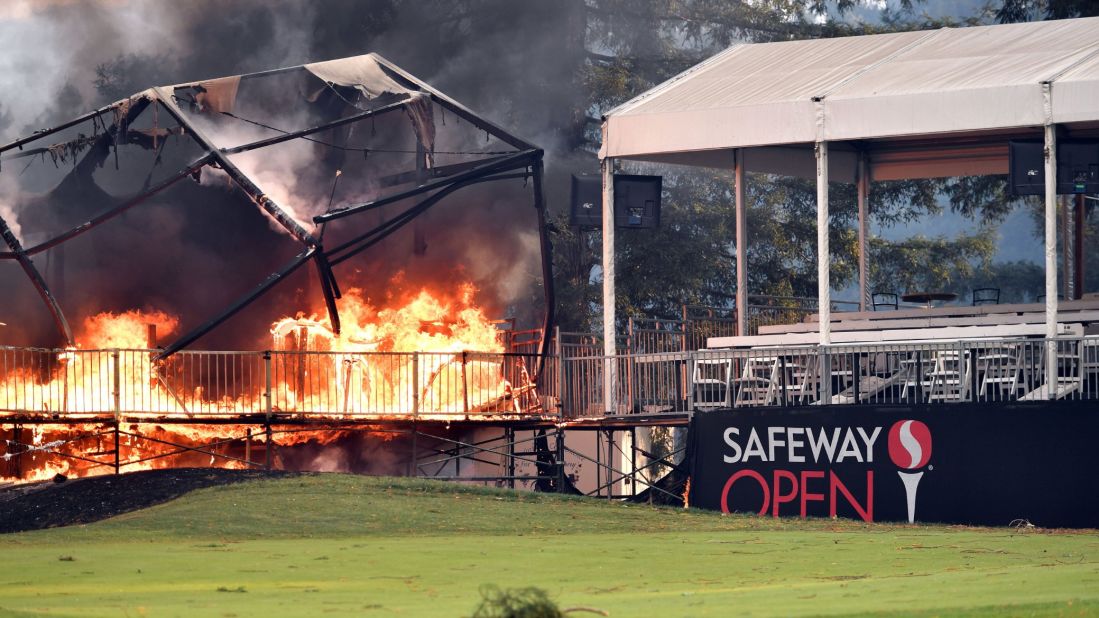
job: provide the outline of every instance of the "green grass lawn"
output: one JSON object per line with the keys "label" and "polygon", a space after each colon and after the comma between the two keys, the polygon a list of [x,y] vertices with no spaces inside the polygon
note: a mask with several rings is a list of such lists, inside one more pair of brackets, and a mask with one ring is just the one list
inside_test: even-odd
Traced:
{"label": "green grass lawn", "polygon": [[0,616],[308,616],[331,615],[394,616],[469,616],[477,606],[481,585],[544,588],[562,607],[585,606],[608,610],[612,616],[917,615],[1099,615],[1099,534],[869,524],[823,520],[775,520],[474,488],[430,482],[328,474],[263,480],[197,491],[176,501],[91,525],[0,536]]}

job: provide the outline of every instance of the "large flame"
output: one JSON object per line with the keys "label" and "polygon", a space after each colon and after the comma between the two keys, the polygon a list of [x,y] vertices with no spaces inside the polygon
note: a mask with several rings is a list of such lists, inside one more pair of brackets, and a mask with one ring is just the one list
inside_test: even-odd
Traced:
{"label": "large flame", "polygon": [[[522,365],[505,355],[498,321],[489,320],[475,302],[476,288],[467,283],[448,293],[422,289],[375,304],[358,289],[347,290],[339,304],[343,327],[337,336],[325,315],[300,313],[277,321],[269,329],[274,339],[270,353],[182,353],[158,362],[149,347],[153,331],[158,338],[177,332],[179,318],[160,310],[97,314],[84,321],[77,337],[79,345],[63,352],[40,351],[27,360],[5,368],[0,380],[0,411],[35,411],[69,419],[84,414],[89,420],[113,413],[132,417],[201,419],[223,415],[270,411],[346,419],[407,416],[417,414],[465,416],[471,414],[533,411],[538,407],[533,386]],[[23,453],[23,460],[34,459],[34,470],[20,470],[22,480],[109,471],[101,467],[90,469],[73,460],[43,454],[74,442],[76,428],[28,426],[18,443],[10,444],[6,454]],[[127,437],[118,446],[124,461],[148,458],[181,446],[208,444],[224,436],[243,436],[247,430],[241,425],[163,424],[153,432],[169,446]],[[281,445],[330,439],[332,432],[295,432],[275,439]],[[160,457],[125,469],[129,470],[173,465],[173,457]],[[239,467],[246,464],[211,457],[210,466]],[[94,431],[85,428],[79,440],[96,440]],[[273,377],[269,393],[263,377]]]}
{"label": "large flame", "polygon": [[148,344],[148,326],[153,326],[158,336],[171,334],[177,331],[179,319],[161,311],[147,311],[131,310],[118,314],[104,312],[85,319],[83,325],[83,332],[77,339],[88,349],[122,348],[127,349],[145,349]]}

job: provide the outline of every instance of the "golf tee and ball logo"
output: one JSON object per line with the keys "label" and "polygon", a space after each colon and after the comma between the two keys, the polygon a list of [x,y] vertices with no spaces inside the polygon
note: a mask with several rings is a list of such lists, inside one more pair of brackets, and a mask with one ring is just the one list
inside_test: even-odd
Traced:
{"label": "golf tee and ball logo", "polygon": [[[908,522],[915,522],[919,483],[928,469],[932,451],[931,431],[924,422],[908,419],[889,425],[809,426],[727,425],[723,431],[722,463],[734,466],[722,475],[719,504],[723,512],[755,512],[759,514],[813,516],[851,516],[874,522],[875,496],[888,502],[883,506],[887,518],[902,519],[905,505]],[[897,481],[874,480],[891,478],[895,470],[905,491],[901,499],[900,487],[887,485]]]}
{"label": "golf tee and ball logo", "polygon": [[925,466],[930,459],[932,447],[931,433],[925,423],[914,420],[904,420],[893,424],[888,436],[888,454],[895,465],[904,469],[897,472],[904,485],[907,499],[908,519],[910,523],[915,521],[916,498],[919,483],[925,471],[912,472]]}

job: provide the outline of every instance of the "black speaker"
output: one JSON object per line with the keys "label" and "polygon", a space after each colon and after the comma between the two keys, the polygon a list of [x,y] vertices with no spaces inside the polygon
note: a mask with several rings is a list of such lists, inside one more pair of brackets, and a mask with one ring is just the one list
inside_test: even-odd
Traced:
{"label": "black speaker", "polygon": [[585,227],[602,227],[602,182],[600,174],[585,174],[577,175],[572,175],[570,221],[571,225]]}
{"label": "black speaker", "polygon": [[1009,167],[1011,191],[1015,195],[1044,195],[1044,149],[1043,142],[1027,141],[1010,141],[1009,146]]}
{"label": "black speaker", "polygon": [[615,226],[623,228],[657,228],[660,223],[660,201],[662,186],[662,177],[642,175],[614,175],[615,212]]}
{"label": "black speaker", "polygon": [[1057,175],[1058,193],[1068,194],[1093,193],[1099,193],[1099,141],[1066,141],[1058,144],[1058,158]]}
{"label": "black speaker", "polygon": [[[1060,194],[1099,193],[1099,141],[1071,140],[1061,140],[1057,147],[1057,179],[1056,192]],[[1009,167],[1011,190],[1016,195],[1044,195],[1044,143],[1040,141],[1010,141],[1009,146]]]}
{"label": "black speaker", "polygon": [[[654,228],[660,225],[660,200],[662,188],[662,177],[641,175],[614,175],[615,208],[615,226],[622,228]],[[572,225],[584,227],[602,227],[602,179],[600,174],[581,174],[572,176],[570,219]]]}

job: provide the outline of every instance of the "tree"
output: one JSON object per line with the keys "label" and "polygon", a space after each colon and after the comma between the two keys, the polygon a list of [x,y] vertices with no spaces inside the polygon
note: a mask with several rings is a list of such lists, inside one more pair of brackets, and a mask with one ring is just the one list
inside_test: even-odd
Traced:
{"label": "tree", "polygon": [[[852,0],[780,0],[773,2],[713,0],[565,0],[555,3],[516,3],[505,0],[430,0],[425,2],[333,0],[322,10],[305,10],[299,0],[243,0],[236,9],[243,20],[180,20],[196,53],[174,57],[120,56],[101,65],[96,84],[105,100],[146,86],[149,80],[166,83],[199,75],[217,75],[270,67],[255,58],[242,59],[226,52],[226,45],[272,50],[285,27],[278,20],[288,14],[308,21],[313,35],[302,60],[378,51],[505,126],[546,148],[559,318],[564,329],[597,330],[600,307],[599,233],[570,228],[566,213],[569,172],[596,172],[602,113],[738,41],[761,42],[860,34],[949,25],[917,14],[918,3],[880,12],[881,21],[860,23],[850,17],[852,8],[872,9],[877,3]],[[730,173],[712,170],[661,167],[665,182],[663,228],[619,233],[618,315],[676,316],[682,303],[729,306],[735,294],[735,234]],[[753,294],[816,296],[815,190],[811,182],[753,174],[748,179],[749,285]],[[946,210],[992,223],[1000,222],[1017,204],[1007,194],[1004,178],[975,178],[879,183],[872,185],[871,218],[882,225],[903,225]],[[988,269],[991,247],[980,233],[949,239],[925,239],[892,247],[880,240],[872,245],[871,272],[874,282],[896,272],[918,252],[950,261],[934,271],[951,281]],[[842,288],[857,280],[855,187],[842,184],[831,187],[830,240],[833,256],[831,277],[834,287]],[[1010,14],[1017,7],[1044,6],[1042,16],[1085,13],[1087,3],[1050,0],[1005,0],[964,23],[988,16],[993,8]],[[652,170],[642,164],[629,164],[629,170]],[[146,68],[155,63],[162,67],[156,74]]]}
{"label": "tree", "polygon": [[[642,3],[613,1],[591,2],[588,46],[602,51],[591,55],[584,68],[585,86],[591,91],[588,137],[598,141],[598,113],[681,71],[738,40],[756,42],[869,33],[946,25],[950,22],[916,17],[912,12],[885,13],[881,24],[850,23],[824,13],[822,2],[738,3],[697,1],[669,2],[654,0]],[[664,229],[619,233],[617,281],[618,315],[678,316],[680,303],[731,305],[735,292],[735,228],[732,219],[732,179],[714,171],[661,168],[666,186],[663,208]],[[756,294],[816,297],[816,186],[804,180],[751,174],[747,179],[748,259],[749,292]],[[1002,220],[1016,204],[1008,198],[1004,178],[882,182],[872,185],[870,218],[883,225],[903,225],[946,210],[994,223]],[[869,262],[873,281],[905,286],[912,276],[893,277],[902,270],[935,258],[938,267],[920,270],[923,286],[930,289],[955,283],[972,273],[986,271],[995,248],[988,230],[953,238],[915,239],[894,246],[880,239],[872,244]],[[834,288],[843,288],[857,281],[857,211],[854,185],[832,185],[830,217],[831,281]],[[571,294],[585,299],[578,305],[598,306],[599,298],[594,294]],[[838,5],[841,12],[855,5],[849,2]],[[631,171],[645,166],[627,164]],[[824,21],[806,19],[825,15]],[[596,262],[598,252],[588,254]]]}
{"label": "tree", "polygon": [[985,7],[985,12],[993,12],[996,19],[1001,23],[1011,23],[1040,20],[1061,19],[1099,15],[1099,7],[1094,0],[1002,0],[1000,6],[996,7],[991,3]]}

